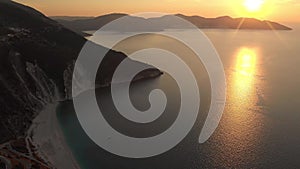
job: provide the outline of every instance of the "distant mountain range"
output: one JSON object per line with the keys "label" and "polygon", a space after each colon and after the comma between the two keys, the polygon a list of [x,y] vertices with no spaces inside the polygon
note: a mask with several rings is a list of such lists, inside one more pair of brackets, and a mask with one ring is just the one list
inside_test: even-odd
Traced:
{"label": "distant mountain range", "polygon": [[54,20],[63,20],[72,21],[77,20],[88,19],[92,19],[96,17],[81,16],[51,16],[50,18]]}
{"label": "distant mountain range", "polygon": [[[128,14],[115,13],[92,18],[83,18],[75,19],[79,17],[72,18],[68,17],[56,17],[52,18],[68,28],[73,30],[79,32],[91,30],[97,30],[99,29],[108,23],[119,18],[127,16],[127,20],[123,27],[115,28],[118,32],[118,28],[121,31],[136,31],[143,30],[156,31],[160,31],[166,29],[184,29],[189,28],[184,24],[180,23],[171,16],[173,15],[167,15],[159,17],[151,18],[146,18],[128,15]],[[175,16],[182,18],[190,22],[200,29],[239,29],[262,30],[293,30],[288,27],[278,23],[270,21],[262,21],[257,19],[251,18],[232,18],[228,16],[224,16],[215,18],[207,18],[199,16],[188,16],[180,14],[176,14]],[[162,23],[167,23],[168,26],[166,26]],[[134,24],[134,28],[130,26]],[[127,24],[129,23],[135,23],[133,24]]]}

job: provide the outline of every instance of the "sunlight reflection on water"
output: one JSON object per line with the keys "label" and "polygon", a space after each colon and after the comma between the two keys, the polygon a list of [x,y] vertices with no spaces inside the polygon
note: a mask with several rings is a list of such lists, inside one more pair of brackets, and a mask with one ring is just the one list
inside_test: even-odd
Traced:
{"label": "sunlight reflection on water", "polygon": [[238,96],[241,99],[245,99],[249,93],[253,90],[255,78],[256,68],[257,70],[256,64],[257,58],[257,54],[255,49],[247,48],[242,47],[238,52],[236,57],[236,61],[235,72],[233,77],[234,83],[234,96]]}
{"label": "sunlight reflection on water", "polygon": [[[216,151],[223,151],[218,154],[237,162],[242,159],[248,159],[249,161],[255,161],[255,157],[259,154],[254,153],[253,150],[259,150],[257,143],[261,136],[261,130],[263,130],[261,114],[253,113],[253,110],[257,109],[257,91],[264,87],[256,75],[260,73],[258,64],[259,60],[259,52],[257,48],[246,47],[244,46],[237,49],[237,51],[232,58],[231,66],[233,71],[228,72],[228,98],[227,100],[228,106],[225,112],[223,122],[220,127],[223,132],[228,133],[223,135],[224,136],[217,139],[225,145]],[[252,152],[250,156],[249,152]],[[217,157],[221,159],[223,157]]]}

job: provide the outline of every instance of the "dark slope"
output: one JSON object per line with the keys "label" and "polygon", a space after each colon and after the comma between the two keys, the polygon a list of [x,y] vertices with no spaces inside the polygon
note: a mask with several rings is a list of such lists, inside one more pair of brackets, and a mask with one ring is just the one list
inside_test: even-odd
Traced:
{"label": "dark slope", "polygon": [[[11,1],[4,0],[0,0],[0,97],[0,116],[1,120],[0,127],[0,143],[23,136],[31,124],[31,121],[36,115],[47,103],[55,101],[55,89],[58,87],[61,98],[71,97],[70,93],[73,65],[82,47],[85,43],[86,39],[79,35],[65,28],[57,22],[50,19],[39,12],[33,9]],[[127,56],[122,53],[110,50],[103,62],[101,71],[99,71],[97,85],[108,85],[110,79],[116,66]],[[159,70],[154,68],[140,74],[140,78],[144,78],[156,76],[160,74]],[[97,45],[97,48],[105,50],[105,48]],[[142,64],[137,62],[132,62],[135,64]]]}
{"label": "dark slope", "polygon": [[[233,18],[226,16],[215,18],[206,18],[199,16],[187,16],[179,14],[174,15],[187,20],[194,24],[196,27],[204,29],[242,29],[265,30],[272,30],[270,29],[279,30],[291,30],[291,28],[285,26],[275,22],[267,21],[262,21],[252,18]],[[182,25],[168,15],[160,17],[145,19],[140,17],[130,16],[130,19],[128,22],[134,22],[135,29],[130,28],[131,31],[135,30],[149,30],[160,31],[164,29],[186,29],[186,25]],[[76,20],[68,20],[58,19],[57,21],[62,24],[71,29],[78,32],[82,31],[93,30],[97,30],[102,27],[106,24],[121,17],[130,15],[124,14],[109,14],[93,18],[84,19]],[[130,24],[124,24],[124,28],[126,32],[126,27],[130,26]],[[166,28],[162,23],[167,23],[168,25]]]}
{"label": "dark slope", "polygon": [[62,82],[61,74],[72,59],[75,59],[86,40],[82,37],[73,32],[68,30],[56,22],[44,16],[44,15],[33,9],[13,2],[3,1],[0,1],[0,28],[8,30],[12,32],[9,34],[4,34],[1,38],[1,44],[8,48],[17,50],[21,54],[24,61],[36,62],[50,77]]}

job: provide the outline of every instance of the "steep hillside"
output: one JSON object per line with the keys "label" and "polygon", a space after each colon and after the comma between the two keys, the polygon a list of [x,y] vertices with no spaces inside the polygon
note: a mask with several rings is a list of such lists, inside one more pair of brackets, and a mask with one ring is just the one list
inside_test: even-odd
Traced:
{"label": "steep hillside", "polygon": [[[57,22],[50,19],[39,12],[29,7],[7,0],[0,0],[0,97],[0,116],[1,120],[0,127],[0,143],[18,138],[24,135],[30,125],[32,120],[37,114],[47,103],[55,101],[59,99],[71,98],[71,79],[73,71],[73,65],[82,47],[85,43],[86,39],[79,35],[65,28]],[[99,72],[96,84],[100,86],[109,85],[113,72],[120,62],[127,57],[122,53],[110,50],[104,59],[103,63]],[[160,71],[154,68],[140,74],[140,78],[146,78],[160,75]],[[103,47],[97,45],[97,48],[106,49]],[[133,62],[135,64],[141,64],[143,63]],[[60,98],[55,98],[58,94]]]}

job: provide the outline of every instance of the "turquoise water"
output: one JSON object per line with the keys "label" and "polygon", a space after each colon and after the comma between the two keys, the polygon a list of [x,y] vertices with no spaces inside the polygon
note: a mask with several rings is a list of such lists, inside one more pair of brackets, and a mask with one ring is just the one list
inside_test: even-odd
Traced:
{"label": "turquoise water", "polygon": [[[300,168],[300,163],[298,159],[300,155],[300,112],[299,108],[300,102],[300,28],[296,26],[293,31],[259,31],[211,30],[203,30],[215,46],[224,64],[227,81],[227,101],[225,110],[219,126],[211,138],[205,144],[198,144],[198,138],[208,110],[210,98],[210,92],[207,74],[202,66],[196,68],[197,79],[200,87],[201,99],[201,106],[196,124],[187,137],[173,149],[165,153],[155,157],[144,159],[134,159],[124,158],[108,153],[93,143],[83,131],[76,117],[71,100],[61,103],[58,109],[58,117],[69,145],[75,157],[83,169],[163,169],[167,168],[174,169],[225,168]],[[99,106],[103,111],[105,117],[115,129],[127,135],[139,137],[147,137],[155,135],[167,129],[175,120],[180,101],[178,87],[175,82],[167,73],[158,78],[135,83],[131,87],[131,98],[134,105],[141,110],[149,108],[148,95],[152,89],[159,88],[165,91],[168,98],[168,106],[162,117],[150,124],[138,125],[123,118],[119,115],[112,104],[109,89],[105,88],[97,90],[98,102]],[[128,54],[133,50],[141,48],[146,43],[156,44],[156,43],[176,52],[188,55],[187,51],[169,44],[169,40],[151,35],[144,35],[126,43],[126,46],[120,45],[115,48]],[[107,36],[119,36],[114,33]],[[136,42],[142,39],[142,44]]]}

